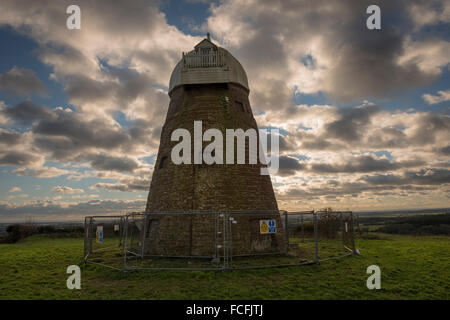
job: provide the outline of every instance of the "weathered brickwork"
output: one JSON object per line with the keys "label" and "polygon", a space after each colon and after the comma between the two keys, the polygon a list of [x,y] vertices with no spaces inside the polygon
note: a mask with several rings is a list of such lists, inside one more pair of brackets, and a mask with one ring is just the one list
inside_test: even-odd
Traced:
{"label": "weathered brickwork", "polygon": [[[171,91],[171,98],[166,120],[162,130],[160,144],[147,202],[146,212],[157,212],[203,210],[258,210],[278,210],[270,176],[260,174],[261,164],[235,164],[231,165],[223,164],[187,164],[174,165],[171,160],[171,150],[179,141],[171,142],[171,133],[181,127],[191,132],[191,150],[194,151],[194,121],[202,121],[203,132],[210,128],[221,129],[224,139],[223,156],[226,160],[225,129],[257,129],[257,125],[252,113],[246,89],[236,84],[228,84],[186,85],[180,86]],[[215,222],[212,215],[166,216],[154,215],[147,229],[146,241],[148,253],[157,254],[210,256],[214,254],[214,242]],[[239,216],[233,227],[233,254],[284,251],[284,232],[279,216],[277,220],[278,232],[273,235],[260,235],[259,230],[259,220],[265,218],[254,216]],[[203,147],[211,143],[204,142]],[[248,143],[246,153],[248,158]]]}

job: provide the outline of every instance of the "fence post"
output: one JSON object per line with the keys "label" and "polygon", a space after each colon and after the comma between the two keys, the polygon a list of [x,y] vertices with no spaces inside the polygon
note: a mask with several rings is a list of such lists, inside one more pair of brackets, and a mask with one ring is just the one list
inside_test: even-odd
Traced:
{"label": "fence post", "polygon": [[89,254],[92,254],[92,242],[93,236],[92,238],[93,230],[93,224],[94,220],[91,216],[90,220],[89,233]]}
{"label": "fence post", "polygon": [[143,223],[141,241],[141,259],[145,258],[144,257],[145,245],[145,239],[147,231],[147,227],[148,223],[147,221],[148,217],[147,215],[144,215],[143,219]]}
{"label": "fence post", "polygon": [[229,267],[229,226],[228,227],[229,221],[229,213],[225,213],[224,219],[224,246],[226,258],[225,261],[225,268],[228,269]]}
{"label": "fence post", "polygon": [[357,215],[355,215],[355,218],[357,229],[359,236],[361,236],[361,232],[359,222],[359,216]]}
{"label": "fence post", "polygon": [[342,240],[342,244],[344,248],[345,251],[345,229],[343,213],[341,211],[340,215],[341,225]]}
{"label": "fence post", "polygon": [[304,218],[302,213],[301,218],[301,229],[302,239],[302,243],[304,243]]}
{"label": "fence post", "polygon": [[229,239],[228,243],[229,247],[228,251],[229,255],[229,267],[232,268],[233,260],[233,243],[232,234],[233,222],[234,218],[233,217],[229,215],[227,222],[229,225],[229,231],[228,235]]}
{"label": "fence post", "polygon": [[315,263],[319,263],[319,256],[318,239],[318,222],[317,213],[315,212],[313,212],[314,227],[314,231],[315,249]]}
{"label": "fence post", "polygon": [[125,218],[124,223],[124,230],[123,235],[124,239],[123,244],[124,242],[123,249],[124,247],[123,260],[123,268],[126,270],[128,268],[127,263],[127,244],[128,226],[128,216],[129,218],[128,214]]}
{"label": "fence post", "polygon": [[351,219],[351,232],[352,246],[353,254],[357,253],[356,252],[356,249],[354,233],[354,223],[353,214],[351,211],[350,215]]}
{"label": "fence post", "polygon": [[213,215],[214,219],[214,258],[212,259],[217,259],[218,255],[217,245],[217,240],[218,224],[219,212],[215,212]]}
{"label": "fence post", "polygon": [[84,261],[86,264],[87,256],[87,251],[88,239],[89,233],[87,219],[88,219],[86,216],[84,223],[85,234],[84,235]]}
{"label": "fence post", "polygon": [[285,219],[285,236],[286,254],[290,253],[289,252],[289,225],[288,212],[286,211],[284,211]]}
{"label": "fence post", "polygon": [[124,217],[120,217],[119,226],[119,247],[123,245],[123,240],[124,224]]}
{"label": "fence post", "polygon": [[227,213],[224,212],[223,215],[222,219],[223,223],[223,262],[224,270],[228,269],[228,261],[227,242]]}

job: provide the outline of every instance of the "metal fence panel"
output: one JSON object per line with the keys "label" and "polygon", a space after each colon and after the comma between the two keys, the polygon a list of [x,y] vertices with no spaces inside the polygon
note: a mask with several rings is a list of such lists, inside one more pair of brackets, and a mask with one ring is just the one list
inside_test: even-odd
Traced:
{"label": "metal fence panel", "polygon": [[131,213],[124,216],[92,217],[85,217],[84,262],[104,265],[119,270],[225,270],[290,266],[315,263],[355,253],[354,224],[352,212],[312,211],[297,212],[275,211],[190,211],[188,212],[143,212]]}
{"label": "metal fence panel", "polygon": [[122,269],[122,260],[121,262],[123,244],[122,246],[124,226],[124,218],[121,216],[94,216],[90,217],[86,217],[85,222],[84,253],[84,261],[86,262],[108,266],[117,269]]}

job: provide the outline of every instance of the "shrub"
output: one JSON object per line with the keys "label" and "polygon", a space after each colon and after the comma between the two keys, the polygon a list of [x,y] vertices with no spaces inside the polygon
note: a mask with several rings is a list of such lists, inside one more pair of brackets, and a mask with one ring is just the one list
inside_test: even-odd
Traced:
{"label": "shrub", "polygon": [[46,234],[55,232],[55,230],[56,230],[54,226],[46,225],[48,226],[39,226],[37,229],[38,233],[41,234]]}
{"label": "shrub", "polygon": [[318,215],[318,230],[319,236],[330,239],[336,238],[337,237],[341,222],[340,223],[340,218],[338,214],[333,212],[326,212]]}
{"label": "shrub", "polygon": [[15,224],[13,225],[9,225],[6,229],[8,235],[6,238],[6,242],[9,243],[14,243],[21,239],[21,229],[19,224]]}

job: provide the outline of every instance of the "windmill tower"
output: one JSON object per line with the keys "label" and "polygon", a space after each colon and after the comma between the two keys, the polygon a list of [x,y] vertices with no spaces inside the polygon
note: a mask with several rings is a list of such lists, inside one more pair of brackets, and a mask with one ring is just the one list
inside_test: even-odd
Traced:
{"label": "windmill tower", "polygon": [[[249,164],[246,156],[246,164],[174,164],[171,160],[171,150],[179,141],[171,141],[172,132],[179,128],[185,128],[194,137],[194,121],[202,121],[203,132],[210,128],[218,129],[225,135],[225,129],[258,129],[249,102],[249,87],[246,74],[239,61],[226,50],[214,44],[208,35],[191,51],[183,54],[171,75],[169,89],[170,102],[165,123],[162,129],[158,154],[154,169],[146,208],[146,212],[201,211],[238,210],[247,211],[278,210],[277,204],[269,175],[261,175],[261,164]],[[146,228],[149,252],[158,253],[193,255],[209,255],[212,251],[207,244],[212,242],[211,238],[214,228],[214,221],[205,215],[179,216],[158,216],[154,215]],[[233,245],[235,253],[243,253],[284,248],[284,233],[279,217],[277,223],[279,227],[277,234],[265,235],[260,234],[260,222],[257,216],[239,216],[235,230],[238,234],[239,241]],[[203,148],[210,143],[204,141]]]}

